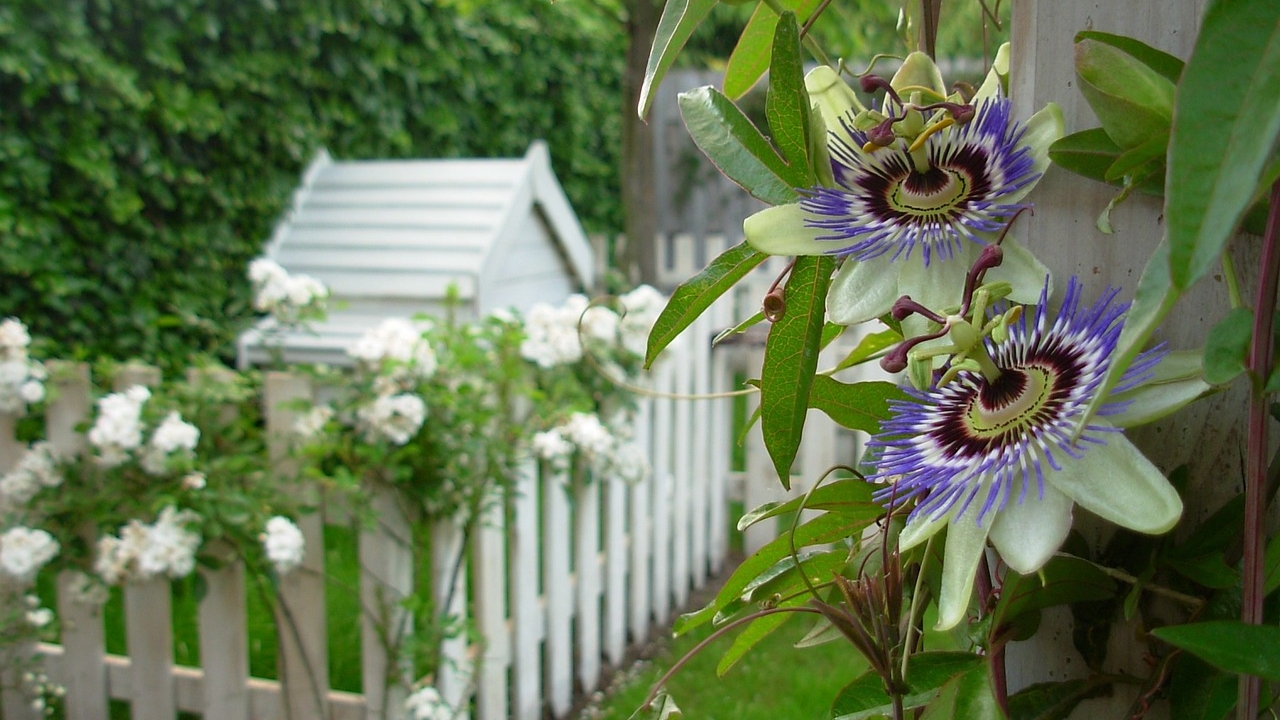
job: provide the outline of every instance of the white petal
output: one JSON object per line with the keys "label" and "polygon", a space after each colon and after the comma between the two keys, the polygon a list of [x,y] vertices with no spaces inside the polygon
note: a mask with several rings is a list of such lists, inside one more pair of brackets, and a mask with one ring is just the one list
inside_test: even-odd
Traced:
{"label": "white petal", "polygon": [[947,630],[954,627],[965,617],[971,597],[979,561],[985,549],[987,537],[992,525],[989,517],[982,525],[977,525],[976,518],[982,504],[983,489],[964,513],[952,519],[948,527],[944,555],[938,614],[936,630]]}
{"label": "white petal", "polygon": [[[1024,304],[1038,304],[1047,279],[1051,277],[1050,270],[1028,250],[1009,238],[1001,246],[1004,252],[1002,264],[990,270],[984,278],[988,281],[1006,281],[1014,288],[1009,300],[1015,303]],[[1052,295],[1051,279],[1048,291]]]}
{"label": "white petal", "polygon": [[900,294],[908,295],[927,308],[941,314],[959,307],[963,299],[963,291],[968,270],[976,258],[980,247],[966,240],[962,250],[947,260],[935,259],[926,267],[915,252],[910,259],[897,261],[901,268],[899,272],[898,283]]}
{"label": "white petal", "polygon": [[816,238],[826,231],[805,226],[806,213],[797,203],[769,207],[744,219],[743,228],[747,242],[756,249],[767,254],[784,256],[824,254],[839,247],[829,243],[820,242]]}
{"label": "white petal", "polygon": [[996,96],[1002,89],[1007,90],[1007,80],[1009,72],[1010,45],[1006,41],[998,50],[992,65],[983,83],[977,91],[973,99],[975,103],[988,97]]}
{"label": "white petal", "polygon": [[842,127],[840,120],[851,111],[860,113],[864,108],[852,89],[830,66],[820,65],[809,72],[805,78],[806,89],[811,99],[818,108],[827,130],[837,130]]}
{"label": "white petal", "polygon": [[1111,425],[1124,428],[1140,425],[1168,415],[1213,390],[1201,377],[1202,355],[1200,351],[1169,352],[1152,371],[1152,378],[1135,389],[1109,397],[1108,402],[1120,400],[1128,403],[1120,413],[1107,415],[1106,419]]}
{"label": "white petal", "polygon": [[1106,445],[1088,445],[1082,458],[1061,457],[1062,472],[1046,472],[1046,481],[1071,498],[1079,505],[1107,520],[1135,531],[1151,534],[1165,533],[1176,524],[1182,512],[1182,503],[1174,488],[1165,477],[1129,440],[1119,433],[1103,433]]}
{"label": "white petal", "polygon": [[834,275],[827,297],[827,312],[829,321],[845,325],[857,324],[877,318],[888,312],[900,294],[897,277],[898,269],[887,254],[865,261],[858,261],[852,257],[846,260]]}
{"label": "white petal", "polygon": [[[1042,173],[1049,167],[1049,146],[1064,135],[1065,123],[1063,114],[1059,106],[1054,103],[1048,103],[1045,107],[1031,116],[1026,123],[1023,135],[1019,141],[1020,146],[1029,146],[1035,172]],[[1009,203],[1017,202],[1035,187],[1035,183],[1028,183],[1018,190],[1002,197],[1000,202]]]}
{"label": "white petal", "polygon": [[990,539],[1007,565],[1020,574],[1030,574],[1040,569],[1061,546],[1071,528],[1073,503],[1070,498],[1046,484],[1043,498],[1039,497],[1038,489],[1033,486],[1027,488],[1025,496],[1019,504],[1016,490],[1006,506],[998,514],[991,528]]}
{"label": "white petal", "polygon": [[[927,54],[918,51],[909,54],[891,80],[890,84],[896,91],[910,95],[910,87],[920,87],[929,88],[941,98],[947,95],[946,85],[936,64]],[[935,102],[935,98],[923,98],[925,103]],[[910,100],[905,95],[903,100]]]}
{"label": "white petal", "polygon": [[947,525],[950,520],[951,512],[936,519],[929,519],[925,514],[919,514],[909,520],[898,536],[899,550],[904,552],[913,548],[926,541]]}

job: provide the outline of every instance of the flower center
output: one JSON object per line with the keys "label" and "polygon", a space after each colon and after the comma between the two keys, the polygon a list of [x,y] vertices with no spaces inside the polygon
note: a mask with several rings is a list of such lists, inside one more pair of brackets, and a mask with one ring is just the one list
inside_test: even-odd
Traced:
{"label": "flower center", "polygon": [[969,431],[977,438],[989,439],[1033,425],[1051,398],[1055,377],[1049,370],[1035,366],[1014,370],[1004,370],[995,381],[985,383],[969,401],[966,416]]}
{"label": "flower center", "polygon": [[953,170],[934,167],[924,172],[911,172],[893,187],[889,200],[891,207],[901,212],[924,215],[942,214],[948,212],[969,196],[970,181],[964,174]]}

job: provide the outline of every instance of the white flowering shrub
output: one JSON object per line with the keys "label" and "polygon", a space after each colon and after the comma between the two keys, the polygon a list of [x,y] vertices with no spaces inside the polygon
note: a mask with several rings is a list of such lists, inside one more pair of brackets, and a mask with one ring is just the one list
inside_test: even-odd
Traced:
{"label": "white flowering shrub", "polygon": [[427,685],[417,689],[404,700],[404,712],[406,720],[450,720],[453,716],[453,711],[443,700],[438,691],[433,686]]}
{"label": "white flowering shrub", "polygon": [[0,414],[23,415],[29,406],[39,403],[45,396],[44,382],[47,374],[43,364],[29,357],[30,336],[25,325],[17,318],[7,318],[0,322]]}
{"label": "white flowering shrub", "polygon": [[282,325],[291,326],[322,318],[325,314],[329,292],[323,284],[314,278],[304,274],[291,274],[276,262],[266,258],[258,258],[249,263],[248,274],[253,290],[253,305],[256,310],[269,314]]}

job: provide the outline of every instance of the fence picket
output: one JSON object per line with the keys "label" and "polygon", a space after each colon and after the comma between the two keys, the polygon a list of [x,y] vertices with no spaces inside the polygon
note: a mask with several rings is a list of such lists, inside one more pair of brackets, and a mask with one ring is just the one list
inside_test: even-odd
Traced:
{"label": "fence picket", "polygon": [[570,572],[570,532],[558,530],[571,528],[569,500],[566,488],[568,481],[563,472],[552,472],[544,463],[542,471],[542,520],[543,588],[546,629],[545,640],[545,692],[553,714],[560,718],[570,709],[573,687],[572,664],[573,654],[571,625],[573,610],[573,597]]}
{"label": "fence picket", "polygon": [[[671,611],[672,557],[671,534],[671,514],[672,510],[671,493],[673,462],[671,453],[672,439],[672,400],[664,397],[656,400],[653,429],[655,440],[653,445],[654,471],[652,489],[652,530],[653,594],[651,598],[654,618],[657,622],[666,623]],[[671,394],[675,389],[675,363],[672,357],[658,368],[656,386],[659,392]]]}
{"label": "fence picket", "polygon": [[476,529],[473,544],[472,578],[474,593],[476,631],[482,642],[482,657],[477,672],[476,715],[479,720],[504,720],[510,716],[509,712],[507,671],[511,661],[512,632],[508,625],[505,597],[506,586],[505,518],[501,504],[494,504],[485,511]]}
{"label": "fence picket", "polygon": [[[33,707],[26,693],[17,666],[32,656],[35,650],[33,643],[26,642],[9,648],[0,648],[5,665],[0,677],[0,714],[7,720],[33,720],[44,716],[41,711]],[[15,434],[17,417],[7,413],[0,413],[0,477],[18,463],[26,449],[25,443],[19,442]],[[3,584],[7,594],[11,583],[6,579]]]}
{"label": "fence picket", "polygon": [[[693,494],[692,459],[693,436],[692,419],[692,401],[673,401],[674,429],[674,453],[672,457],[672,561],[672,594],[677,607],[683,607],[688,599],[692,572],[690,554],[692,537],[691,526],[693,516],[691,504]],[[675,367],[674,388],[676,393],[682,395],[690,394],[692,375],[691,353],[692,349],[691,338],[685,335],[671,360]]]}
{"label": "fence picket", "polygon": [[[433,522],[431,528],[431,553],[433,605],[437,613],[447,617],[460,628],[465,627],[467,619],[467,576],[465,570],[466,557],[464,529],[460,518],[442,518]],[[469,717],[466,707],[468,699],[471,671],[467,638],[464,632],[443,640],[440,650],[440,663],[437,670],[436,685],[442,698],[454,710],[453,719],[464,720]]]}
{"label": "fence picket", "polygon": [[605,656],[610,664],[617,666],[623,661],[626,643],[627,578],[628,560],[626,548],[627,534],[627,503],[628,487],[625,481],[615,476],[608,479],[604,487],[605,578],[604,589],[604,620],[603,643]]}
{"label": "fence picket", "polygon": [[201,569],[207,589],[199,604],[199,630],[201,663],[204,673],[203,694],[205,716],[222,720],[248,720],[251,700],[248,687],[249,659],[244,566],[234,559],[234,553],[227,547],[229,564],[217,570]]}
{"label": "fence picket", "polygon": [[[276,610],[280,647],[278,666],[283,690],[281,694],[282,716],[288,720],[310,720],[329,717],[326,607],[324,569],[323,520],[320,513],[300,517],[297,523],[306,543],[301,565],[280,579]],[[298,412],[292,405],[311,397],[312,390],[309,382],[303,377],[280,372],[268,372],[264,380],[264,413],[267,423],[269,456],[278,477],[291,478],[296,475],[296,462],[289,455],[289,445]],[[315,492],[304,487],[303,492]]]}
{"label": "fence picket", "polygon": [[[711,484],[709,454],[709,444],[705,442],[693,442],[689,459],[692,467],[690,478],[690,511],[692,516],[690,549],[691,579],[694,587],[701,588],[706,582],[709,565],[708,554],[708,512]],[[691,326],[689,341],[691,354],[692,378],[689,393],[710,393],[710,349],[709,342],[711,331],[709,315],[705,313]],[[692,425],[708,439],[713,432],[710,423],[712,404],[720,401],[698,400],[684,405],[691,405]]]}
{"label": "fence picket", "polygon": [[541,679],[543,666],[539,643],[544,634],[544,627],[539,607],[538,463],[528,458],[521,463],[508,501],[513,522],[508,538],[510,604],[513,623],[513,669],[512,716],[514,720],[539,720],[542,715]]}
{"label": "fence picket", "polygon": [[411,522],[395,490],[380,485],[369,488],[371,506],[377,518],[373,527],[361,531],[359,539],[361,619],[362,683],[368,720],[393,720],[402,708],[412,668],[401,648],[403,643],[413,632],[412,616],[403,605],[403,600],[414,593],[414,571],[413,540]]}
{"label": "fence picket", "polygon": [[576,605],[576,637],[578,661],[578,678],[583,688],[594,688],[598,683],[600,671],[600,585],[599,533],[600,529],[600,485],[603,479],[584,473],[574,487],[574,534]]}
{"label": "fence picket", "polygon": [[657,470],[652,423],[655,400],[651,398],[644,398],[637,404],[635,441],[649,462],[644,480],[629,487],[629,518],[630,562],[629,583],[630,609],[629,626],[633,642],[642,642],[647,638],[652,610],[652,590],[653,586],[652,563],[652,490]]}
{"label": "fence picket", "polygon": [[171,595],[171,583],[167,576],[140,581],[129,582],[124,593],[126,632],[126,640],[131,662],[131,717],[135,720],[173,720],[176,714],[176,698],[174,682]]}

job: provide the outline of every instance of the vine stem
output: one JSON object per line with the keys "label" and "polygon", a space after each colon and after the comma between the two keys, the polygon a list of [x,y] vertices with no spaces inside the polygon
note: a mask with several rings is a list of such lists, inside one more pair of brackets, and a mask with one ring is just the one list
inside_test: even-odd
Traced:
{"label": "vine stem", "polygon": [[[1001,641],[989,649],[989,661],[993,684],[993,691],[999,706],[1003,711],[1005,716],[1008,716],[1008,689],[1005,656],[1005,642]],[[987,554],[985,550],[980,556],[980,562],[975,581],[984,612],[995,591]]]}
{"label": "vine stem", "polygon": [[[1261,269],[1254,311],[1253,333],[1248,360],[1252,381],[1252,389],[1248,411],[1248,452],[1246,464],[1246,497],[1243,562],[1243,592],[1241,618],[1244,623],[1258,624],[1262,622],[1263,594],[1263,549],[1264,545],[1269,414],[1264,389],[1271,368],[1277,284],[1280,279],[1280,179],[1272,185],[1269,212],[1262,246]],[[1255,676],[1242,675],[1238,692],[1237,715],[1238,720],[1253,720],[1258,714],[1260,680]]]}

